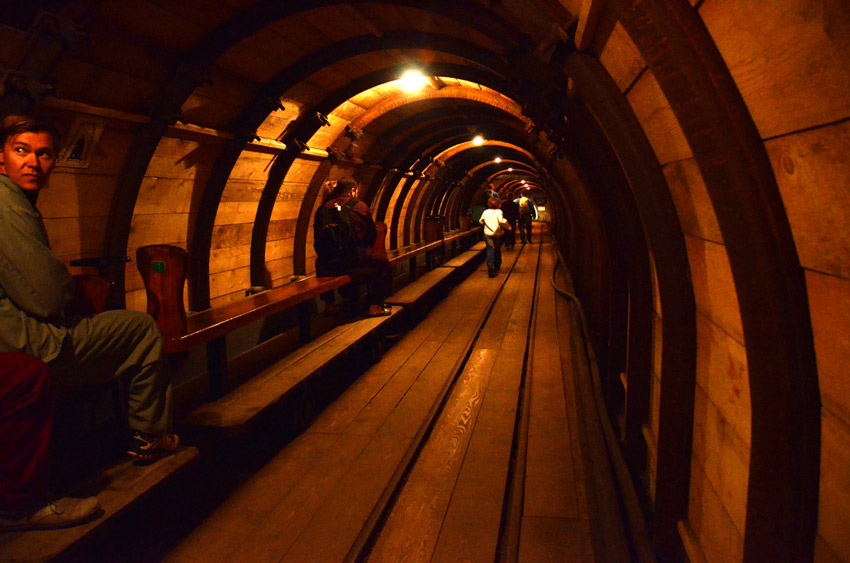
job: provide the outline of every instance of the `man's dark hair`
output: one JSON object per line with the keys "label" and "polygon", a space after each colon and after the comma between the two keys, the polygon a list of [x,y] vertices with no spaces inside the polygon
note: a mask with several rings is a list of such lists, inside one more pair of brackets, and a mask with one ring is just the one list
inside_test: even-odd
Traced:
{"label": "man's dark hair", "polygon": [[58,152],[61,139],[61,135],[55,125],[48,119],[38,116],[16,115],[9,115],[2,119],[0,126],[0,147],[3,147],[9,138],[16,135],[27,132],[36,133],[48,133],[51,137],[54,151]]}
{"label": "man's dark hair", "polygon": [[349,194],[351,191],[356,189],[357,185],[354,179],[349,177],[345,177],[338,180],[331,193],[335,197]]}

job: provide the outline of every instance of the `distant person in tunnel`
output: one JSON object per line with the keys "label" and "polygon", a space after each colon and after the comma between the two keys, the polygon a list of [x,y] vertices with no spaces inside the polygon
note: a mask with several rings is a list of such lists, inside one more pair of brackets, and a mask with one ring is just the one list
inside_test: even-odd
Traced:
{"label": "distant person in tunnel", "polygon": [[511,227],[504,217],[500,208],[501,202],[497,197],[490,197],[488,200],[488,209],[483,212],[480,219],[480,223],[484,226],[483,231],[486,247],[486,259],[489,277],[494,278],[499,271],[501,264],[501,250],[502,236],[504,232],[511,229]]}
{"label": "distant person in tunnel", "polygon": [[[323,201],[314,218],[314,246],[317,253],[316,270],[318,276],[334,276],[347,274],[364,275],[367,280],[367,317],[391,315],[391,307],[384,303],[392,288],[392,268],[386,257],[375,250],[377,229],[367,204],[356,198],[357,184],[352,178],[342,178],[327,188]],[[337,314],[333,291],[322,294],[322,299],[326,305],[326,312],[332,315]],[[341,289],[341,293],[350,302],[356,298],[357,288],[351,286]]]}
{"label": "distant person in tunnel", "polygon": [[516,201],[519,209],[519,218],[518,222],[521,240],[523,244],[532,242],[532,221],[537,218],[537,211],[533,201],[526,194],[522,194]]}
{"label": "distant person in tunnel", "polygon": [[63,261],[51,250],[41,215],[36,207],[37,195],[46,185],[56,162],[60,137],[52,123],[39,118],[13,115],[5,118],[0,126],[0,262],[0,352],[19,351],[40,358],[60,381],[72,386],[105,383],[123,376],[128,382],[128,422],[131,433],[127,453],[136,458],[149,461],[174,453],[180,441],[172,431],[171,383],[162,368],[162,340],[155,321],[146,313],[124,310],[108,311],[86,317],[70,313],[75,294],[75,284]]}

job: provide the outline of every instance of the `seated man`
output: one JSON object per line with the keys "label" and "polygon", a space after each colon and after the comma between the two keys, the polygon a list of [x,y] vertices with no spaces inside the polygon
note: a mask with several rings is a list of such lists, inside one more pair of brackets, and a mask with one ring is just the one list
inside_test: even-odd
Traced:
{"label": "seated man", "polygon": [[[374,249],[377,233],[375,224],[366,203],[356,198],[356,182],[350,178],[342,178],[325,194],[322,206],[318,209],[314,218],[314,246],[317,252],[316,271],[318,276],[332,276],[348,274],[367,276],[367,288],[368,316],[382,316],[391,314],[391,307],[384,304],[384,299],[390,294],[392,285],[392,268],[385,256],[378,255]],[[333,291],[322,294],[328,312],[335,310]]]}
{"label": "seated man", "polygon": [[82,498],[65,498],[49,501],[49,453],[53,416],[53,393],[52,380],[47,366],[37,358],[17,352],[1,352],[0,357],[0,456],[0,531],[65,527],[86,521],[98,511],[100,505],[96,497]]}
{"label": "seated man", "polygon": [[55,165],[59,136],[52,124],[39,118],[7,115],[0,126],[0,173],[0,261],[0,351],[19,351],[39,358],[47,364],[54,375],[69,386],[104,383],[125,375],[128,382],[128,420],[131,433],[127,454],[149,461],[174,453],[180,440],[171,431],[171,386],[161,367],[162,342],[155,320],[145,313],[124,310],[108,311],[88,317],[71,316],[66,309],[74,294],[74,283],[62,260],[51,251],[41,216],[35,206],[39,191],[44,188]]}

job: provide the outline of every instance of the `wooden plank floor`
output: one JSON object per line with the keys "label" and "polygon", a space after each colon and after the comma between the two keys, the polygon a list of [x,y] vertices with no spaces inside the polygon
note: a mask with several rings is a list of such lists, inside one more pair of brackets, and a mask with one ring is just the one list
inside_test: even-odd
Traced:
{"label": "wooden plank floor", "polygon": [[[450,398],[421,453],[373,549],[370,561],[428,561],[434,553],[438,560],[491,561],[495,556],[513,434],[513,430],[532,302],[534,293],[538,246],[530,246],[520,256],[483,329]],[[477,440],[474,448],[469,445],[474,435]]]}
{"label": "wooden plank floor", "polygon": [[[594,523],[588,505],[570,374],[571,366],[558,326],[560,313],[549,280],[555,258],[546,243],[521,246],[504,254],[502,274],[490,280],[483,265],[453,291],[341,395],[302,433],[247,479],[164,557],[166,561],[456,561],[493,561],[504,547],[505,501],[516,488],[522,497],[515,556],[521,561],[592,561],[594,551],[590,536]],[[516,440],[515,426],[523,412],[527,419],[527,440]],[[512,465],[512,458],[525,461],[520,469]],[[516,455],[517,443],[524,444],[521,457]],[[515,475],[525,476],[518,485],[512,481]]]}
{"label": "wooden plank floor", "polygon": [[[250,561],[281,560],[288,555],[297,562],[300,553],[311,553],[307,560],[342,560],[419,432],[429,412],[435,409],[448,380],[454,376],[498,292],[500,281],[487,279],[486,270],[479,270],[450,295],[330,406],[306,432],[287,446],[265,469],[253,477],[172,552],[168,561],[226,560],[231,559]],[[331,531],[325,526],[323,518],[339,521]],[[294,475],[280,476],[280,470]]]}

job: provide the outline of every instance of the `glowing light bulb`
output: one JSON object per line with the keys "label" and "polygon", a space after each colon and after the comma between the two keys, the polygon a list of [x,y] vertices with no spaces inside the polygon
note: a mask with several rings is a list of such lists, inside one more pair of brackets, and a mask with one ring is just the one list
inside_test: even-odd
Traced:
{"label": "glowing light bulb", "polygon": [[502,157],[496,157],[495,159],[495,163],[500,163],[502,159],[500,158]]}
{"label": "glowing light bulb", "polygon": [[427,79],[420,71],[414,70],[409,70],[404,73],[400,79],[402,89],[407,92],[415,92],[421,89],[427,81]]}
{"label": "glowing light bulb", "polygon": [[482,135],[477,135],[473,138],[472,142],[474,145],[479,146],[483,144],[484,143],[484,139]]}

